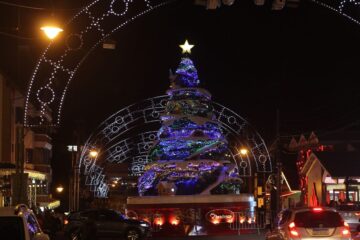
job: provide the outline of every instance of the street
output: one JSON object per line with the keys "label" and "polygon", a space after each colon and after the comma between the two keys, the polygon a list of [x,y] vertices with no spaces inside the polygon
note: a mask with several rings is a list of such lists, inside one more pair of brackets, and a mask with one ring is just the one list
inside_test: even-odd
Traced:
{"label": "street", "polygon": [[[219,236],[202,236],[182,237],[171,237],[171,240],[204,240],[202,239],[211,240],[261,240],[265,239],[264,236],[264,234],[245,234],[241,235],[237,235]],[[58,234],[55,240],[66,240],[62,234]],[[167,240],[170,238],[168,237],[163,237],[159,238],[151,238],[150,240],[154,239],[159,240]]]}

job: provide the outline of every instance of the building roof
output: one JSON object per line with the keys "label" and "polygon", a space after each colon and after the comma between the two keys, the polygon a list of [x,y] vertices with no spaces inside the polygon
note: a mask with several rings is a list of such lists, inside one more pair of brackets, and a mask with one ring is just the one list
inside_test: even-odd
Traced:
{"label": "building roof", "polygon": [[315,154],[327,171],[330,173],[331,177],[360,177],[360,151],[351,151],[349,152],[315,152]]}

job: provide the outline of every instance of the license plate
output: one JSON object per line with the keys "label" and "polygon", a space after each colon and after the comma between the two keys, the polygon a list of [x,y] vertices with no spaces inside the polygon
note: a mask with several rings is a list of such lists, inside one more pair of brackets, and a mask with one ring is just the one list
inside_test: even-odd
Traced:
{"label": "license plate", "polygon": [[328,229],[313,229],[312,231],[312,235],[317,236],[321,236],[328,235],[329,233]]}

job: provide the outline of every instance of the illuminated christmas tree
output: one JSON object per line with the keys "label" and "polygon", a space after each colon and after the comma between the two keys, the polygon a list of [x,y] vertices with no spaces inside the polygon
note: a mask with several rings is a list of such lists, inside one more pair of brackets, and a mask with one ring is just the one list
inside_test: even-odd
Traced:
{"label": "illuminated christmas tree", "polygon": [[[215,117],[211,103],[211,94],[206,90],[199,87],[200,82],[198,78],[198,73],[191,59],[186,55],[184,55],[174,75],[169,76],[171,83],[170,88],[167,92],[169,99],[165,111],[161,116],[162,126],[158,132],[158,141],[154,145],[149,154],[150,163],[145,167],[145,172],[139,179],[138,189],[140,195],[177,195],[210,194],[214,193],[214,189],[220,187],[225,188],[235,186],[233,181],[240,183],[235,166],[230,163],[231,155],[228,149],[227,141],[223,134],[220,126]],[[191,46],[187,42],[181,47],[184,49],[183,53],[190,53]]]}

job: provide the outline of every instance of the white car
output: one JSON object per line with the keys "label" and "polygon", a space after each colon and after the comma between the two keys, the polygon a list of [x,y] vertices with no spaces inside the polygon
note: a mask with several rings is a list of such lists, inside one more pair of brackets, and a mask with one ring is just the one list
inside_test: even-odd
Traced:
{"label": "white car", "polygon": [[35,216],[32,211],[22,204],[16,207],[4,207],[0,208],[0,239],[3,240],[49,240],[49,236],[47,234],[43,233]]}
{"label": "white car", "polygon": [[337,211],[341,214],[345,221],[349,224],[350,228],[351,231],[353,232],[357,230],[358,226],[360,226],[360,206],[359,204],[351,203],[346,203],[348,204],[343,204],[336,207]]}
{"label": "white car", "polygon": [[266,235],[266,240],[321,240],[351,240],[351,233],[348,225],[337,211],[331,208],[316,207],[314,208],[310,208],[288,209],[281,211],[278,215],[273,231],[272,231]]}

